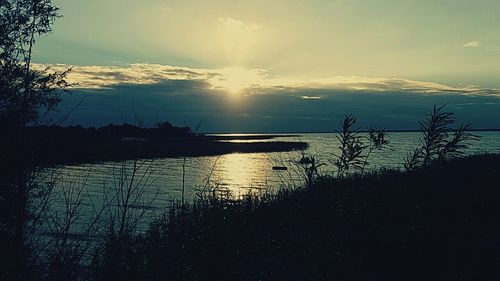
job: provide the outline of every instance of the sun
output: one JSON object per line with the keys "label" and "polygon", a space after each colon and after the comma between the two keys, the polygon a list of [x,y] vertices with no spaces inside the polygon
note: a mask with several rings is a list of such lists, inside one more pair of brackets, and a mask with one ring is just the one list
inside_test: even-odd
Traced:
{"label": "sun", "polygon": [[259,23],[244,21],[231,17],[220,17],[217,34],[224,51],[226,62],[226,67],[218,70],[219,75],[212,82],[213,87],[225,89],[228,92],[234,94],[243,92],[247,88],[259,83],[262,75],[262,71],[258,69],[250,69],[243,67],[246,63],[254,51],[254,47],[260,42],[261,33],[265,30]]}
{"label": "sun", "polygon": [[215,82],[215,87],[222,88],[233,94],[241,93],[245,89],[257,84],[262,80],[262,76],[261,71],[254,69],[247,69],[240,67],[227,67],[219,71],[220,75]]}
{"label": "sun", "polygon": [[249,82],[248,71],[242,68],[236,67],[230,67],[232,68],[227,68],[221,71],[222,76],[220,82],[221,80],[221,86],[227,90],[232,93],[236,93],[240,92],[245,88],[249,86]]}

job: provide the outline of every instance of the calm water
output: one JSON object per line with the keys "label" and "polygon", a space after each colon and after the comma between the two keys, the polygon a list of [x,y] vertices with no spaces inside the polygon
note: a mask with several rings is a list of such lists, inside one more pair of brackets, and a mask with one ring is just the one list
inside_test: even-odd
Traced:
{"label": "calm water", "polygon": [[[256,191],[264,189],[271,190],[282,185],[301,185],[301,172],[295,163],[301,157],[301,152],[287,152],[285,153],[256,153],[242,154],[238,153],[214,157],[198,157],[186,158],[184,180],[186,201],[195,197],[197,188],[204,187],[208,183],[230,191],[233,196],[239,196],[247,193],[251,190]],[[126,161],[61,167],[56,170],[60,181],[55,190],[65,187],[85,185],[85,195],[96,199],[102,197],[105,192],[118,185],[121,179],[132,176],[133,161]],[[136,183],[140,179],[142,184],[148,186],[146,201],[155,196],[154,207],[159,208],[165,208],[172,200],[181,199],[184,158],[166,158],[160,159],[139,161],[140,167],[136,175]],[[390,133],[388,137],[393,149],[382,152],[374,152],[369,160],[371,164],[366,168],[375,169],[382,167],[398,168],[402,166],[406,152],[416,147],[418,143],[419,133]],[[309,149],[303,153],[310,155],[315,155],[319,161],[328,164],[322,167],[321,173],[331,174],[335,171],[331,161],[337,151],[338,144],[334,134],[303,134],[299,137],[279,137],[270,141],[303,141],[310,144]],[[500,152],[500,132],[478,132],[481,138],[480,142],[475,142],[467,152],[469,153]],[[289,171],[273,171],[272,166],[287,166]]]}

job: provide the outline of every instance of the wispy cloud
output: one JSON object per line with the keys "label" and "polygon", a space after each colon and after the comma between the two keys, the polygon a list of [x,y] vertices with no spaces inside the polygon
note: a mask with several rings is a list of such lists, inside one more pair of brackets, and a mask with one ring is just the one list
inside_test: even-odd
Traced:
{"label": "wispy cloud", "polygon": [[457,94],[476,95],[500,95],[500,90],[494,89],[485,89],[474,86],[452,86],[434,82],[413,80],[400,78],[384,78],[370,77],[348,76],[337,76],[313,80],[312,80],[302,86],[304,87],[308,87],[328,89],[346,89],[360,91],[383,92],[409,92],[425,94],[453,93]]}
{"label": "wispy cloud", "polygon": [[[140,85],[155,84],[167,80],[190,80],[207,81],[219,75],[218,73],[206,70],[155,64],[131,64],[125,67],[111,66],[79,66],[60,64],[55,65],[51,65],[50,69],[54,71],[63,71],[69,68],[73,69],[68,76],[68,82],[75,83],[77,88],[88,89],[108,88],[118,85],[124,85],[131,84]],[[44,69],[48,66],[39,64],[34,66],[40,69]]]}
{"label": "wispy cloud", "polygon": [[474,40],[476,41],[473,41],[467,42],[462,45],[462,47],[467,48],[478,48],[480,45],[480,41]]}
{"label": "wispy cloud", "polygon": [[308,100],[319,100],[322,98],[319,96],[312,96],[304,95],[306,96],[301,96],[301,99]]}
{"label": "wispy cloud", "polygon": [[171,7],[167,6],[162,6],[160,9],[161,11],[165,13],[169,13],[173,12],[173,9]]}
{"label": "wispy cloud", "polygon": [[262,25],[256,23],[248,22],[244,22],[240,20],[230,17],[220,17],[218,21],[226,27],[226,28],[235,30],[244,31],[249,31],[254,32],[259,30],[262,29]]}
{"label": "wispy cloud", "polygon": [[[120,85],[141,85],[158,84],[166,81],[175,80],[197,81],[204,84],[209,89],[220,91],[236,89],[256,94],[270,93],[269,89],[282,89],[296,92],[309,89],[342,89],[355,91],[378,92],[408,92],[424,94],[441,94],[445,93],[467,95],[500,96],[500,90],[483,88],[468,85],[460,86],[452,86],[434,82],[413,80],[400,78],[386,78],[351,76],[334,76],[317,79],[300,80],[271,75],[266,69],[227,68],[215,69],[201,69],[154,64],[132,64],[123,67],[111,66],[75,66],[59,64],[50,66],[52,70],[61,71],[71,67],[72,69],[68,77],[69,82],[76,83],[78,88],[89,89],[110,88]],[[319,97],[303,95],[302,99],[315,99]],[[44,69],[47,65],[37,65],[39,69]]]}

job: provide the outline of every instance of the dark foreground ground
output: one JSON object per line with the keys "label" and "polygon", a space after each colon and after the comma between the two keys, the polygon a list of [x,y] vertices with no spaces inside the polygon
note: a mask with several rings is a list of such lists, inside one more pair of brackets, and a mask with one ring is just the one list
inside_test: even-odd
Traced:
{"label": "dark foreground ground", "polygon": [[121,238],[111,235],[100,251],[92,268],[92,275],[99,280],[378,280],[500,280],[500,155],[483,155],[457,160],[409,173],[387,171],[340,180],[324,177],[311,187],[292,191],[285,190],[258,200],[249,199],[236,203],[216,201],[197,203],[189,207],[174,207],[168,216],[157,221],[146,235]]}

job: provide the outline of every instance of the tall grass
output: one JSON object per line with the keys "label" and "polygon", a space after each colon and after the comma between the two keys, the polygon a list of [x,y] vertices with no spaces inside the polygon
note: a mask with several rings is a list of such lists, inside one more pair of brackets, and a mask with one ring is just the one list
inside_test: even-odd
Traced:
{"label": "tall grass", "polygon": [[341,125],[341,130],[337,132],[336,137],[339,143],[339,154],[333,153],[334,157],[333,163],[337,169],[337,177],[342,177],[351,172],[359,172],[364,173],[366,167],[369,163],[369,159],[373,151],[379,150],[381,151],[390,148],[390,145],[387,136],[386,129],[375,127],[368,128],[368,134],[364,136],[360,129],[356,127],[357,118],[351,115],[346,115]]}
{"label": "tall grass", "polygon": [[473,142],[479,140],[479,136],[473,134],[469,132],[472,127],[471,123],[461,123],[456,129],[450,128],[455,122],[455,118],[453,113],[444,111],[445,105],[439,107],[434,106],[433,110],[429,113],[427,119],[419,123],[421,132],[420,143],[415,149],[407,153],[407,157],[405,159],[404,168],[409,171],[421,166],[425,167],[430,165],[433,161],[437,161],[441,162],[449,158],[455,158],[465,155],[464,150]]}
{"label": "tall grass", "polygon": [[500,160],[499,156],[475,156],[465,159],[432,164],[433,169],[417,169],[410,173],[392,170],[366,173],[340,178],[324,177],[317,180],[312,188],[286,189],[256,197],[249,197],[236,201],[217,198],[209,201],[197,201],[189,205],[181,204],[173,205],[167,213],[153,223],[145,235],[136,236],[122,249],[108,249],[115,258],[96,265],[99,280],[119,279],[124,280],[402,280],[442,279],[455,280],[482,280],[496,276],[495,264],[499,262],[497,237],[500,233],[495,223],[500,217],[500,204],[497,187]]}

